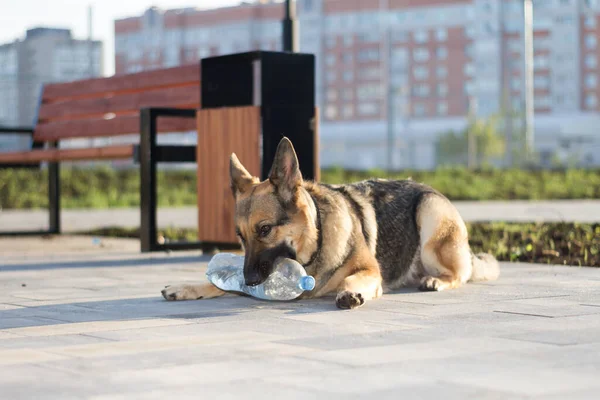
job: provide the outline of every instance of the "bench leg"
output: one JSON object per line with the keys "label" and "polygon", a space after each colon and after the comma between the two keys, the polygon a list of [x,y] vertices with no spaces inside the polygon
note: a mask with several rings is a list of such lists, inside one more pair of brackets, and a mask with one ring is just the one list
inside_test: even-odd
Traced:
{"label": "bench leg", "polygon": [[[48,201],[49,209],[49,233],[54,234],[59,234],[61,230],[60,211],[60,176],[59,163],[48,163],[48,175],[49,183],[48,187],[49,203]],[[58,148],[58,142],[53,142],[49,144],[51,148]]]}
{"label": "bench leg", "polygon": [[156,170],[156,118],[151,109],[142,109],[140,113],[140,140],[139,151],[140,173],[140,204],[141,218],[140,230],[141,252],[151,252],[157,249],[157,199]]}

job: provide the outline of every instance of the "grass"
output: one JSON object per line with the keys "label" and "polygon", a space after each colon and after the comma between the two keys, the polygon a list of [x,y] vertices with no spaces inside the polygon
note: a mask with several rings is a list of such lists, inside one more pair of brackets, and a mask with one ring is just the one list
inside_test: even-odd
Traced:
{"label": "grass", "polygon": [[[488,252],[497,257],[500,261],[521,262],[533,262],[537,263],[600,267],[600,224],[556,223],[545,223],[541,224],[527,223],[495,223],[471,223],[467,224],[470,235],[470,243],[474,252]],[[197,240],[197,231],[193,229],[184,229],[170,228],[159,232],[159,236],[171,241],[188,240]],[[139,237],[138,229],[107,228],[83,233],[88,235],[135,238]]]}
{"label": "grass", "polygon": [[[431,185],[452,200],[492,200],[595,199],[600,198],[600,170],[569,169],[560,171],[535,171],[487,169],[478,171],[470,171],[465,168],[441,168],[431,172],[415,171],[406,171],[395,173],[390,177],[382,170],[351,171],[335,168],[322,170],[322,181],[326,183],[345,183],[373,177],[408,178]],[[139,173],[138,169],[120,170],[104,167],[90,169],[62,167],[61,172],[61,196],[63,208],[92,208],[139,207]],[[0,209],[31,209],[47,207],[47,176],[45,170],[15,170],[5,169],[0,171]],[[160,207],[196,206],[197,193],[195,171],[158,171],[158,203]]]}

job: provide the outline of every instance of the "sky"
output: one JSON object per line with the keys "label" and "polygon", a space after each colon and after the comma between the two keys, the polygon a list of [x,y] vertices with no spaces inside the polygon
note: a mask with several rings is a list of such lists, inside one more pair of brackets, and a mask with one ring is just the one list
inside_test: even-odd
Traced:
{"label": "sky", "polygon": [[239,4],[241,0],[0,0],[0,44],[11,42],[18,38],[24,38],[27,29],[40,26],[67,28],[71,29],[75,39],[85,39],[88,35],[88,6],[93,6],[92,29],[92,35],[93,39],[104,41],[104,76],[114,75],[114,20],[127,17],[140,15],[149,7],[154,6],[165,9],[187,7],[210,8]]}

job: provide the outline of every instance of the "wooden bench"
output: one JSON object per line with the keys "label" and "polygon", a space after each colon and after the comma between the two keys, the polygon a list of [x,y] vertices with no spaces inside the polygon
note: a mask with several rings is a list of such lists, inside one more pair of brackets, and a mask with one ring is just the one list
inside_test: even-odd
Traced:
{"label": "wooden bench", "polygon": [[[5,235],[60,233],[60,204],[59,163],[69,161],[131,159],[140,164],[141,246],[143,252],[171,249],[185,249],[202,247],[200,243],[181,243],[157,244],[156,164],[160,162],[196,162],[196,146],[158,146],[156,139],[157,133],[196,131],[196,111],[200,106],[200,63],[192,65],[96,79],[44,85],[37,110],[37,122],[33,128],[0,128],[0,133],[17,133],[31,135],[32,143],[30,150],[0,154],[0,168],[40,167],[42,163],[48,163],[49,189],[49,230],[42,232],[0,232]],[[68,139],[112,137],[139,133],[139,144],[108,145],[103,147],[61,148],[60,142]]]}

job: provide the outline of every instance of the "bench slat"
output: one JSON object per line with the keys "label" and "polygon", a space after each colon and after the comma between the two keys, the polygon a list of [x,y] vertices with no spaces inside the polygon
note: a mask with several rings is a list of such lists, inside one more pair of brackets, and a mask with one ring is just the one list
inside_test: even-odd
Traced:
{"label": "bench slat", "polygon": [[200,63],[195,64],[171,68],[141,72],[139,73],[121,75],[105,78],[98,78],[65,83],[47,84],[44,88],[42,98],[43,103],[47,103],[55,101],[60,101],[69,98],[81,98],[99,96],[103,95],[108,92],[112,92],[117,93],[141,91],[153,88],[175,86],[187,83],[195,82],[199,84],[200,78]]}
{"label": "bench slat", "polygon": [[70,161],[95,160],[106,159],[127,159],[133,157],[135,145],[120,145],[118,146],[113,146],[93,148],[61,149],[50,149],[26,151],[22,152],[0,153],[0,163],[5,164],[21,164],[45,162]]}
{"label": "bench slat", "polygon": [[[140,119],[139,115],[129,115],[117,116],[112,119],[95,119],[77,120],[59,121],[43,124],[36,127],[34,134],[34,139],[38,141],[52,141],[73,138],[112,136],[135,134],[139,133],[140,127]],[[157,131],[162,133],[169,132],[182,132],[196,130],[195,120],[191,118],[181,118],[171,117],[159,118],[157,122]]]}
{"label": "bench slat", "polygon": [[168,89],[154,89],[142,92],[110,96],[81,99],[73,99],[44,105],[40,108],[38,124],[59,120],[93,118],[101,118],[106,114],[112,113],[117,114],[138,112],[140,108],[149,107],[200,108],[200,87],[198,82]]}

